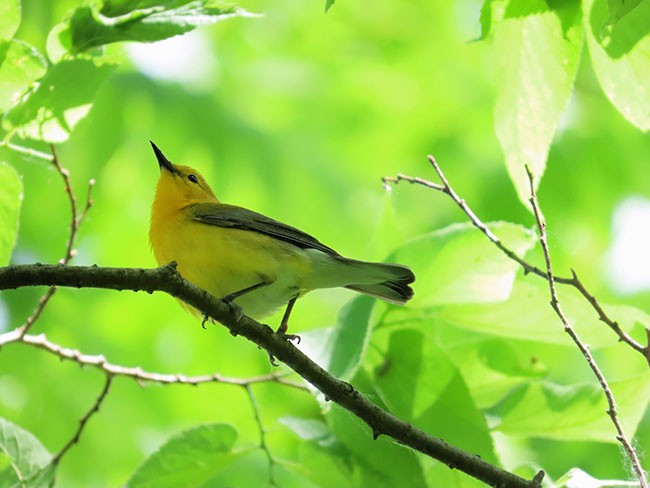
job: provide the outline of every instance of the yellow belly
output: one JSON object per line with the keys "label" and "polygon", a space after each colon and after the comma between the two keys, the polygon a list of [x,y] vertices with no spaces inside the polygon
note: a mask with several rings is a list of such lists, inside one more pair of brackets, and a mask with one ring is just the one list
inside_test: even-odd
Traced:
{"label": "yellow belly", "polygon": [[160,266],[174,260],[178,263],[178,272],[189,281],[220,298],[264,281],[273,282],[235,299],[247,315],[258,318],[268,314],[287,303],[291,298],[306,291],[304,284],[311,271],[311,264],[303,249],[256,232],[208,225],[187,219],[182,212],[172,219],[167,219],[164,225],[152,225],[150,236],[155,258]]}

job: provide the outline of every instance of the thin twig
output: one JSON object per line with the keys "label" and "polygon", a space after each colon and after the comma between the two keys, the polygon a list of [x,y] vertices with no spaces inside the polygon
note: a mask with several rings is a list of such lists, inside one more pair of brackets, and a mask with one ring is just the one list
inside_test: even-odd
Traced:
{"label": "thin twig", "polygon": [[266,442],[266,436],[267,432],[262,422],[259,407],[250,385],[246,385],[245,387],[253,411],[254,417],[258,427],[260,438],[259,446],[266,455],[268,462],[268,474],[269,486],[273,487],[277,487],[274,477],[274,466],[276,462]]}
{"label": "thin twig", "polygon": [[[75,255],[74,245],[79,228],[92,205],[91,192],[95,182],[94,179],[90,179],[84,208],[80,212],[78,208],[76,197],[72,187],[69,170],[61,166],[56,150],[54,145],[50,145],[52,155],[50,159],[56,170],[63,180],[70,207],[71,215],[68,238],[66,244],[64,256],[58,263],[66,266]],[[18,328],[22,337],[26,335],[38,318],[39,318],[49,301],[56,292],[56,287],[50,287],[40,298],[37,305],[32,313],[26,320],[24,324]]]}
{"label": "thin twig", "polygon": [[144,371],[139,367],[127,367],[113,364],[107,361],[103,355],[86,355],[75,349],[65,348],[48,340],[44,334],[34,335],[25,335],[21,337],[17,329],[0,335],[0,347],[15,342],[23,343],[48,352],[57,356],[62,360],[70,360],[77,363],[81,366],[88,366],[99,369],[107,375],[128,377],[140,382],[145,382],[163,384],[182,384],[195,386],[204,383],[220,383],[241,386],[247,386],[254,383],[273,382],[301,390],[308,390],[306,385],[288,380],[284,378],[285,374],[275,373],[244,378],[229,377],[216,373],[206,375],[188,376],[180,374],[168,374]]}
{"label": "thin twig", "polygon": [[539,232],[539,241],[543,252],[547,273],[547,279],[551,300],[550,304],[564,325],[564,330],[571,338],[583,355],[598,381],[605,395],[608,405],[607,413],[611,419],[617,432],[616,438],[622,445],[631,463],[636,476],[640,483],[641,488],[649,488],[647,478],[634,448],[626,436],[618,415],[614,396],[604,375],[597,364],[588,347],[583,343],[565,315],[558,298],[547,239],[546,228],[546,223],[539,205],[534,185],[534,176],[527,165],[526,170],[529,179],[531,195],[530,200]]}
{"label": "thin twig", "polygon": [[92,406],[80,420],[78,427],[72,438],[68,441],[58,453],[52,458],[51,463],[56,466],[67,452],[74,444],[78,443],[82,433],[89,420],[94,414],[98,412],[101,405],[108,393],[113,379],[113,375],[107,374],[106,377],[104,387]]}
{"label": "thin twig", "polygon": [[[422,178],[399,174],[395,177],[384,177],[382,180],[385,185],[402,181],[427,187],[441,192],[448,195],[461,209],[468,217],[472,223],[476,227],[495,245],[507,256],[519,264],[527,275],[529,273],[547,280],[547,274],[545,270],[533,265],[503,244],[501,240],[480,220],[463,199],[458,196],[451,186],[434,157],[429,154],[428,159],[443,184],[438,184]],[[650,366],[650,330],[648,330],[648,345],[644,346],[622,330],[617,321],[610,318],[594,296],[590,294],[578,278],[576,273],[572,271],[572,278],[554,275],[554,282],[574,286],[592,306],[598,315],[600,320],[610,327],[617,335],[621,341],[643,355]]]}

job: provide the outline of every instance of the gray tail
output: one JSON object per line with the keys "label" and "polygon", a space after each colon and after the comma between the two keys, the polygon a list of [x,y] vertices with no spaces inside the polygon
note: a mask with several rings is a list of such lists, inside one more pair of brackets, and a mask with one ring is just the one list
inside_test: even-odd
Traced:
{"label": "gray tail", "polygon": [[378,279],[374,283],[355,284],[347,285],[346,288],[392,303],[402,305],[412,298],[414,293],[412,288],[408,285],[415,281],[415,276],[411,270],[407,266],[396,264],[354,262],[354,263],[372,270]]}

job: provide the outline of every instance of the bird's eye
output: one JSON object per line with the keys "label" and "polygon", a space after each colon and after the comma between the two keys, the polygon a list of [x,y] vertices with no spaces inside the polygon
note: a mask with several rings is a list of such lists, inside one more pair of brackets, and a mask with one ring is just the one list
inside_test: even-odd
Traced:
{"label": "bird's eye", "polygon": [[196,175],[192,174],[191,174],[189,175],[188,176],[188,180],[192,182],[193,183],[198,183],[198,179]]}

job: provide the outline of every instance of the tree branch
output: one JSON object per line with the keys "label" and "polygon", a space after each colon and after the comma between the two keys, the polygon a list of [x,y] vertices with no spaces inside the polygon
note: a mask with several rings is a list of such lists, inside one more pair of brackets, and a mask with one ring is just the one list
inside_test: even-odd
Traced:
{"label": "tree branch", "polygon": [[[58,263],[64,265],[69,263],[76,253],[73,247],[77,236],[78,230],[86,215],[92,205],[91,192],[94,185],[93,178],[89,182],[85,206],[80,212],[79,210],[75,194],[72,187],[69,170],[61,166],[54,145],[50,145],[52,155],[50,159],[57,172],[62,178],[70,206],[71,218],[64,256]],[[19,329],[21,337],[26,335],[43,311],[52,297],[56,292],[56,287],[51,286],[40,298],[35,309],[25,322]]]}
{"label": "tree branch", "polygon": [[183,279],[176,270],[173,263],[154,269],[109,268],[53,265],[19,265],[0,268],[0,289],[12,289],[28,286],[47,286],[86,287],[153,292],[162,291],[187,303],[223,324],[234,336],[241,335],[263,348],[270,354],[286,364],[318,389],[328,398],[354,414],[368,425],[374,435],[384,434],[409,447],[444,463],[453,469],[458,469],[492,486],[525,487],[540,487],[543,476],[543,470],[532,480],[524,479],[430,435],[408,423],[381,409],[348,383],[335,378],[270,328],[242,314],[240,308],[233,304],[218,299]]}
{"label": "tree branch", "polygon": [[[438,184],[422,178],[399,174],[395,177],[384,177],[382,180],[385,186],[392,182],[396,184],[402,181],[427,187],[448,195],[467,216],[474,225],[498,248],[507,256],[519,264],[527,275],[529,273],[542,278],[548,280],[547,271],[533,265],[503,244],[501,240],[476,215],[467,204],[464,199],[460,198],[452,188],[442,170],[433,156],[429,155],[428,159],[443,184]],[[648,339],[648,345],[644,346],[621,329],[618,322],[609,317],[594,296],[588,292],[574,271],[572,271],[572,278],[553,275],[554,282],[574,286],[591,305],[598,315],[599,319],[612,329],[617,335],[620,341],[626,344],[641,354],[650,365],[650,329],[647,329]]]}
{"label": "tree branch", "polygon": [[107,375],[128,377],[140,382],[145,382],[163,384],[180,384],[196,386],[205,383],[221,383],[244,387],[252,384],[266,382],[273,382],[301,390],[308,390],[305,385],[285,379],[281,373],[275,373],[244,378],[228,377],[217,373],[193,376],[188,376],[181,374],[168,374],[144,371],[139,367],[127,367],[110,363],[103,355],[91,355],[85,354],[75,349],[65,348],[48,340],[45,334],[20,336],[20,328],[0,335],[0,347],[13,343],[23,343],[48,352],[57,356],[62,360],[70,360],[82,366],[89,366],[99,369]]}
{"label": "tree branch", "polygon": [[547,279],[551,300],[550,304],[564,326],[564,330],[571,338],[585,358],[587,362],[597,379],[606,397],[608,405],[607,413],[615,427],[617,434],[616,438],[622,445],[630,461],[641,488],[649,488],[648,481],[635,449],[627,438],[619,418],[613,393],[605,377],[588,347],[584,344],[564,313],[558,297],[553,273],[549,247],[547,242],[546,223],[537,198],[534,183],[534,176],[527,165],[526,170],[530,185],[530,201],[539,232],[539,241],[543,252],[547,273]]}
{"label": "tree branch", "polygon": [[103,387],[99,395],[89,410],[80,418],[78,427],[73,436],[51,460],[52,465],[56,466],[67,452],[74,444],[78,443],[82,433],[91,417],[98,412],[101,405],[108,393],[113,379],[113,375],[106,375],[105,382]]}

